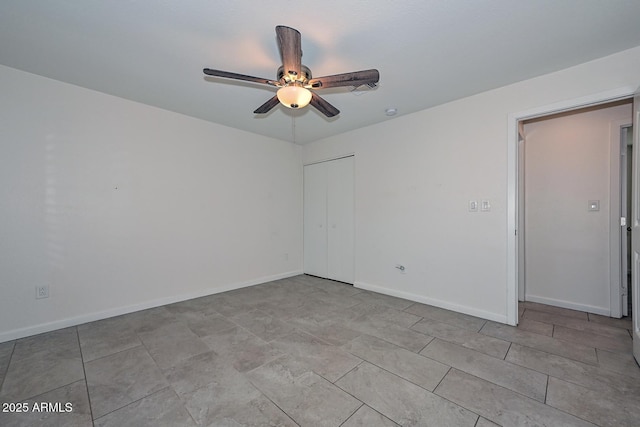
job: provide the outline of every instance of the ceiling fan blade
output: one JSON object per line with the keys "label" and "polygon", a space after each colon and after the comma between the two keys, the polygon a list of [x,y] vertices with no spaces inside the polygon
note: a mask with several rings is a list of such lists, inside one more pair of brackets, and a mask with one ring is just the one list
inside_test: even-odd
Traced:
{"label": "ceiling fan blade", "polygon": [[312,92],[312,98],[309,104],[313,106],[327,117],[333,117],[339,114],[340,112],[338,109],[324,99]]}
{"label": "ceiling fan blade", "polygon": [[277,26],[276,29],[277,38],[285,75],[290,74],[297,76],[299,76],[301,72],[301,58],[302,54],[301,43],[301,36],[300,32],[292,28],[284,26]]}
{"label": "ceiling fan blade", "polygon": [[340,74],[339,74],[310,79],[307,85],[317,89],[345,86],[360,86],[365,84],[372,85],[379,81],[379,71],[374,69],[360,71]]}
{"label": "ceiling fan blade", "polygon": [[252,82],[270,85],[273,86],[280,86],[280,83],[272,80],[241,74],[219,70],[205,68],[203,70],[204,74],[211,76]]}
{"label": "ceiling fan blade", "polygon": [[277,95],[271,98],[262,105],[255,110],[253,114],[264,114],[268,112],[280,103],[279,102]]}

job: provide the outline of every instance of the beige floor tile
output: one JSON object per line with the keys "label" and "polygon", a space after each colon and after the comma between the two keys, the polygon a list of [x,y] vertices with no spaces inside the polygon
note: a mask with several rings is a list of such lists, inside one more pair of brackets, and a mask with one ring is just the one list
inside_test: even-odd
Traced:
{"label": "beige floor tile", "polygon": [[287,320],[297,328],[317,337],[331,344],[339,346],[344,344],[361,335],[362,333],[350,328],[346,327],[342,321],[335,319],[326,313],[311,312]]}
{"label": "beige floor tile", "polygon": [[535,333],[547,336],[553,336],[553,324],[550,324],[538,321],[525,317],[521,317],[518,324],[518,329]]}
{"label": "beige floor tile", "polygon": [[560,426],[564,427],[577,426],[593,426],[593,424],[515,392],[463,372],[452,369],[435,390],[436,394],[448,400],[464,407],[499,425],[506,426],[530,427],[547,426],[551,427]]}
{"label": "beige floor tile", "polygon": [[525,310],[541,311],[547,313],[556,314],[569,317],[573,317],[577,319],[588,320],[587,313],[575,310],[568,309],[564,308],[532,302],[520,302],[519,307],[525,308]]}
{"label": "beige floor tile", "polygon": [[631,353],[620,353],[605,351],[606,350],[597,349],[597,354],[599,362],[599,366],[605,369],[612,371],[635,378],[640,379],[640,367]]}
{"label": "beige floor tile", "polygon": [[178,395],[183,395],[223,378],[228,370],[233,370],[233,368],[214,352],[206,352],[186,359],[171,367],[163,370],[163,373]]}
{"label": "beige floor tile", "polygon": [[637,426],[640,421],[640,406],[638,402],[638,396],[628,396],[610,393],[605,394],[554,378],[550,377],[549,382],[547,404],[603,427]]}
{"label": "beige floor tile", "polygon": [[534,320],[540,322],[557,325],[581,331],[594,333],[610,337],[630,338],[630,336],[627,330],[603,324],[565,316],[537,311],[527,310],[524,314],[524,319]]}
{"label": "beige floor tile", "polygon": [[295,358],[287,355],[266,364],[248,373],[247,376],[254,385],[297,423],[302,426],[337,426],[345,421],[361,406],[361,402],[307,368],[306,364],[298,362]]}
{"label": "beige floor tile", "polygon": [[362,364],[335,383],[350,394],[398,424],[412,426],[474,426],[477,420],[477,415],[426,390],[395,375],[366,362]]}
{"label": "beige floor tile", "polygon": [[398,425],[381,414],[365,405],[363,405],[340,427],[397,427]]}
{"label": "beige floor tile", "polygon": [[134,331],[138,333],[143,333],[150,332],[165,325],[176,322],[176,317],[168,310],[164,307],[158,307],[128,314],[123,316]]}
{"label": "beige floor tile", "polygon": [[212,315],[184,316],[180,319],[187,327],[199,337],[203,337],[215,334],[222,331],[234,328],[236,325],[225,317],[218,314],[212,314]]}
{"label": "beige floor tile", "polygon": [[482,417],[480,417],[477,422],[475,427],[501,427],[496,424]]}
{"label": "beige floor tile", "polygon": [[83,361],[86,362],[138,346],[142,344],[136,333],[130,328],[127,319],[123,316],[116,317],[89,323],[78,326],[78,334],[82,352]]}
{"label": "beige floor tile", "polygon": [[392,308],[386,305],[377,303],[364,302],[342,310],[340,318],[350,322],[365,322],[369,321],[387,325],[392,325],[409,328],[421,319],[421,317],[398,309]]}
{"label": "beige floor tile", "polygon": [[526,331],[510,326],[489,321],[480,332],[484,334],[530,347],[586,363],[597,365],[597,359],[594,347],[578,343],[572,343]]}
{"label": "beige floor tile", "polygon": [[476,317],[432,306],[419,303],[416,303],[405,310],[405,311],[416,315],[422,317],[450,324],[457,327],[469,330],[473,332],[478,332],[483,327],[486,322],[486,320]]}
{"label": "beige floor tile", "polygon": [[429,344],[421,353],[423,355],[457,369],[527,396],[544,403],[547,383],[547,376],[539,372],[513,364],[509,362],[480,353],[460,346],[436,339]]}
{"label": "beige floor tile", "polygon": [[497,358],[504,358],[509,348],[510,342],[495,338],[482,334],[430,319],[423,319],[410,328],[425,334],[431,336],[475,350]]}
{"label": "beige floor tile", "polygon": [[392,324],[388,325],[380,324],[374,321],[366,321],[364,322],[352,323],[348,326],[358,331],[362,334],[366,334],[374,336],[411,351],[417,353],[424,348],[427,344],[433,340],[433,337],[424,334],[413,330]]}
{"label": "beige floor tile", "polygon": [[283,353],[291,354],[297,361],[306,366],[310,370],[316,373],[331,382],[335,381],[359,364],[362,360],[339,347],[333,345],[325,342],[309,334],[300,331],[296,331],[292,333],[278,338],[271,342],[272,346]]}
{"label": "beige floor tile", "polygon": [[95,427],[150,427],[167,426],[196,427],[197,425],[173,390],[167,388],[162,390],[97,419],[95,422]]}
{"label": "beige floor tile", "polygon": [[239,372],[246,372],[283,355],[283,353],[270,344],[243,328],[239,327],[235,328],[202,338],[209,348],[215,352],[232,367]]}
{"label": "beige floor tile", "polygon": [[75,382],[84,379],[84,374],[79,343],[76,328],[68,328],[17,340],[0,391],[0,401],[7,402],[15,402],[33,397]]}
{"label": "beige floor tile", "polygon": [[151,331],[138,334],[151,355],[159,366],[164,369],[174,365],[187,358],[210,351],[209,347],[195,334],[185,325],[179,322],[169,323]]}
{"label": "beige floor tile", "polygon": [[374,292],[362,292],[353,296],[353,299],[366,303],[385,306],[395,309],[399,310],[403,310],[414,304],[415,302],[404,299],[382,294]]}
{"label": "beige floor tile", "polygon": [[87,379],[87,384],[94,418],[99,418],[109,413],[165,388],[169,385],[162,373],[144,347],[140,346],[86,363],[85,368]]}
{"label": "beige floor tile", "polygon": [[240,314],[232,317],[233,322],[243,327],[264,340],[268,342],[281,336],[291,333],[295,329],[292,325],[258,310]]}
{"label": "beige floor tile", "polygon": [[625,336],[621,337],[615,336],[606,336],[590,332],[576,330],[574,329],[556,325],[554,328],[554,332],[553,337],[560,340],[578,344],[587,343],[591,346],[600,349],[614,352],[629,353],[632,351],[633,342],[630,336]]}
{"label": "beige floor tile", "polygon": [[405,379],[430,391],[434,389],[448,371],[450,367],[444,364],[425,357],[372,336],[367,335],[363,335],[346,344],[342,347],[354,355]]}
{"label": "beige floor tile", "polygon": [[613,327],[621,328],[629,330],[633,329],[632,328],[632,322],[631,317],[615,318],[589,313],[588,316],[589,321],[592,322],[607,325]]}
{"label": "beige floor tile", "polygon": [[14,347],[15,343],[14,341],[8,341],[10,342],[0,343],[0,386],[4,379]]}
{"label": "beige floor tile", "polygon": [[505,360],[512,363],[532,369],[545,374],[577,384],[602,393],[608,393],[616,391],[623,393],[633,393],[640,396],[640,382],[637,378],[607,370],[597,366],[586,364],[555,355],[513,343]]}
{"label": "beige floor tile", "polygon": [[[20,404],[26,404],[27,412],[7,412],[0,409],[0,425],[6,427],[93,427],[85,380],[81,380],[27,400],[21,400]],[[52,409],[49,404],[53,405]]]}

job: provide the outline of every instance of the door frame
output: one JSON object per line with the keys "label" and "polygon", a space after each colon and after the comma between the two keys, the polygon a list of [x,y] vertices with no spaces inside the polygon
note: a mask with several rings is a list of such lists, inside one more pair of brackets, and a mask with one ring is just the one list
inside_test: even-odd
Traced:
{"label": "door frame", "polygon": [[[353,179],[352,183],[353,189],[353,216],[352,220],[353,246],[353,276],[352,280],[348,282],[343,282],[351,285],[355,285],[357,274],[356,260],[357,244],[357,233],[355,219],[357,214],[356,207],[356,163],[356,156],[355,152],[349,152],[344,154],[323,158],[305,163],[302,164],[303,176],[303,198],[302,209],[303,213],[302,236],[303,258],[302,262],[303,264],[303,274],[309,274],[305,271],[305,240],[307,237],[305,231],[305,192],[304,173],[305,167],[349,158],[353,158]],[[318,277],[328,278],[326,274]],[[326,226],[326,230],[328,233],[328,223]],[[328,254],[327,256],[327,264],[329,261]],[[315,275],[313,273],[308,273],[312,275]],[[330,279],[333,280],[340,280],[338,279]]]}
{"label": "door frame", "polygon": [[622,212],[622,200],[628,196],[622,194],[623,184],[626,190],[626,176],[622,177],[622,161],[626,162],[626,145],[623,152],[622,147],[623,138],[622,130],[632,126],[632,117],[628,120],[611,121],[610,126],[610,139],[611,143],[610,152],[610,317],[620,318],[623,314],[622,297],[623,290],[626,286],[626,271],[622,271],[622,259],[624,254],[622,250],[623,239],[622,234],[626,227],[620,224],[620,217],[627,217],[626,212]]}
{"label": "door frame", "polygon": [[636,92],[637,88],[628,86],[611,90],[535,108],[509,114],[507,122],[507,230],[507,281],[506,304],[507,324],[514,326],[518,324],[519,260],[519,240],[518,231],[519,211],[518,207],[519,197],[518,163],[519,153],[518,147],[519,141],[519,122],[549,115],[607,103],[625,99],[632,98]]}

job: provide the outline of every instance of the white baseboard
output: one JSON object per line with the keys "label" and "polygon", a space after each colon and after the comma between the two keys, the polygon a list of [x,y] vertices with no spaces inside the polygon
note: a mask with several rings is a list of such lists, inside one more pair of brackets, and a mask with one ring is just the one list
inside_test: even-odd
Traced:
{"label": "white baseboard", "polygon": [[76,326],[82,324],[156,307],[192,299],[246,287],[303,274],[301,269],[269,276],[265,276],[247,281],[229,284],[212,288],[205,289],[195,292],[152,300],[136,304],[82,315],[12,330],[0,333],[0,343],[68,327]]}
{"label": "white baseboard", "polygon": [[609,307],[600,307],[583,304],[576,303],[567,301],[527,294],[525,297],[525,301],[533,302],[548,305],[580,311],[597,314],[605,316],[610,316],[611,312]]}
{"label": "white baseboard", "polygon": [[406,292],[371,284],[355,281],[354,287],[372,291],[383,294],[401,298],[438,307],[473,316],[506,324],[507,322],[507,316],[473,308],[436,299],[417,294]]}

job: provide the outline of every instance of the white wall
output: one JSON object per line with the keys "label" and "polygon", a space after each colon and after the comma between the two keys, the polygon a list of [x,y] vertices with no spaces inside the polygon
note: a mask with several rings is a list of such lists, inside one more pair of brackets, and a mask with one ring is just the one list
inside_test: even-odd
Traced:
{"label": "white wall", "polygon": [[[615,89],[640,86],[640,47],[538,78],[528,80],[323,140],[304,146],[303,159],[307,163],[355,152],[356,209],[356,285],[445,307],[499,321],[507,321],[507,239],[514,238],[507,234],[508,118],[511,114]],[[491,201],[491,212],[468,213],[468,201],[483,199]],[[394,266],[399,263],[406,265],[406,274],[401,274]]]}
{"label": "white wall", "polygon": [[[610,310],[610,208],[611,144],[620,144],[619,137],[612,141],[612,123],[632,119],[631,103],[602,109],[554,117],[525,124],[524,128],[525,174],[525,272],[525,300],[609,315]],[[600,211],[588,211],[589,200],[599,200]]]}
{"label": "white wall", "polygon": [[[251,134],[0,66],[0,289],[0,341],[77,323],[299,273],[302,267],[302,180],[301,147],[289,143]],[[50,299],[35,300],[35,285],[50,285]]]}

